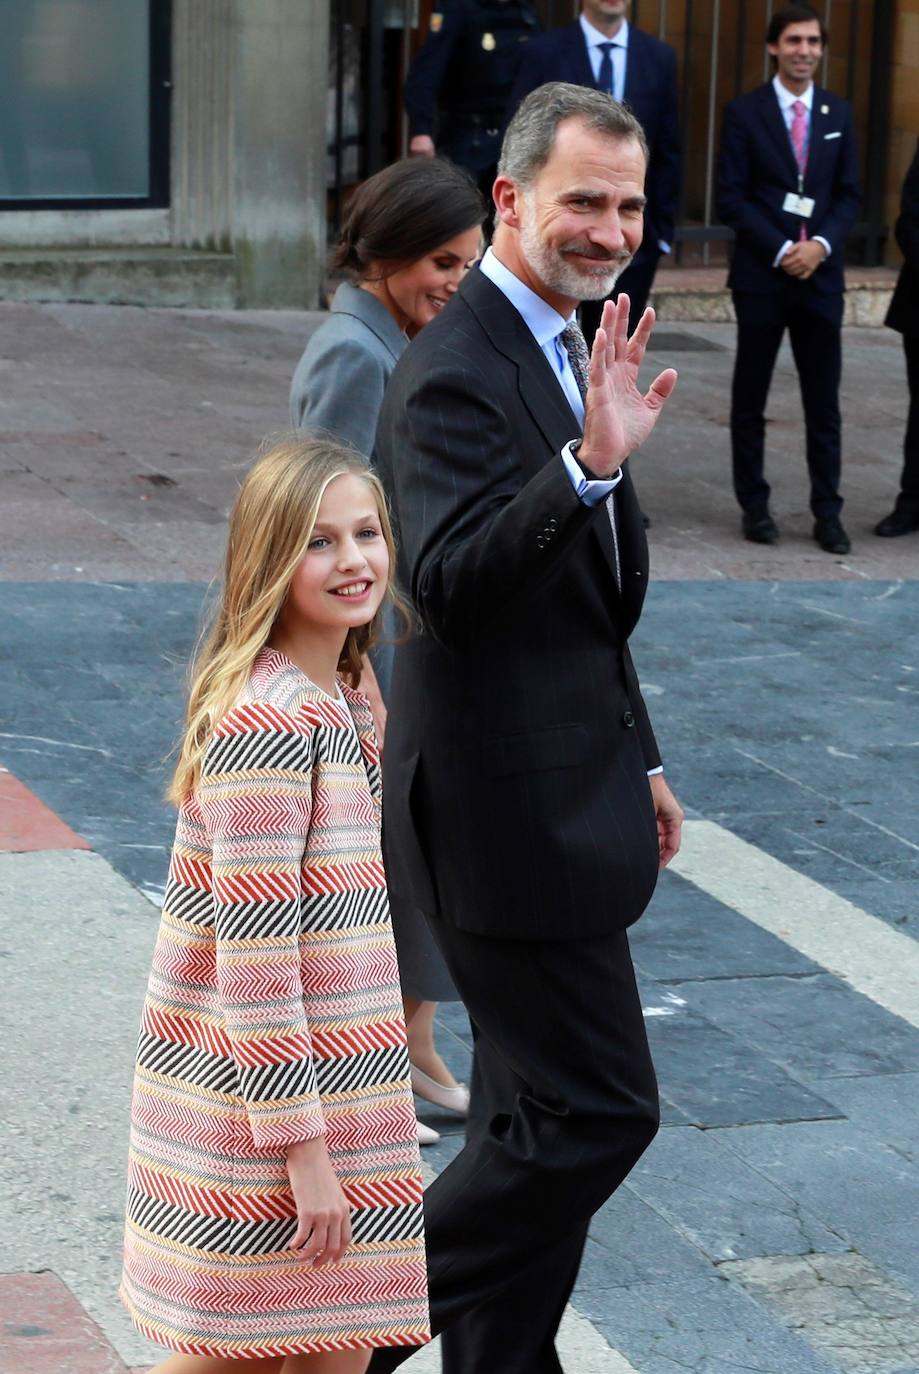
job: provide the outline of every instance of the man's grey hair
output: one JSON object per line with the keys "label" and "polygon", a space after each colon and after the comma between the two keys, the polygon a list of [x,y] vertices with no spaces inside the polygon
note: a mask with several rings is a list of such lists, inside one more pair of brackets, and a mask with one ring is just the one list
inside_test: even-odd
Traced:
{"label": "man's grey hair", "polygon": [[616,139],[633,139],[640,145],[646,161],[648,157],[647,142],[641,124],[629,110],[606,93],[587,87],[561,82],[552,82],[540,86],[524,99],[507,128],[503,141],[498,166],[498,175],[507,177],[523,187],[530,185],[550,157],[559,125],[566,119],[577,118],[589,129]]}

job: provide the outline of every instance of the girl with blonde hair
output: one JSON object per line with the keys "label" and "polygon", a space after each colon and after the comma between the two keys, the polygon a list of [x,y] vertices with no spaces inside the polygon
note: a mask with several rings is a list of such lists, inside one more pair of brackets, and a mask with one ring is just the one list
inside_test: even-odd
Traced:
{"label": "girl with blonde hair", "polygon": [[274,445],[247,474],[231,516],[223,589],[213,625],[194,665],[185,727],[170,795],[179,808],[175,845],[143,1014],[135,1074],[122,1297],[139,1331],[172,1352],[153,1374],[204,1374],[237,1367],[240,1358],[274,1374],[363,1374],[374,1346],[423,1344],[429,1339],[421,1209],[421,1182],[400,989],[380,849],[380,769],[369,705],[354,685],[392,593],[393,543],[382,488],[359,456],[331,441],[292,439]]}

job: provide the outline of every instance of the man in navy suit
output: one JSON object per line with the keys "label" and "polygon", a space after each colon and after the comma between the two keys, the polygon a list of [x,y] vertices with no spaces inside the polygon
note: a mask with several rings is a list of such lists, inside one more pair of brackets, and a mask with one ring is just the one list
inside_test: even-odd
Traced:
{"label": "man in navy suit", "polygon": [[[649,151],[645,188],[644,238],[632,264],[620,275],[613,298],[624,292],[631,300],[629,330],[634,332],[647,304],[659,258],[670,251],[673,240],[679,188],[680,154],[675,50],[628,24],[629,0],[584,0],[578,21],[535,38],[525,47],[506,113],[509,120],[524,97],[543,83],[561,81],[608,91],[618,102],[626,104],[642,125]],[[582,303],[581,324],[589,346],[600,319],[603,301]]]}
{"label": "man in navy suit", "polygon": [[736,237],[729,277],[739,327],[732,392],[731,427],[734,490],[741,508],[743,537],[755,543],[774,544],[780,532],[769,510],[770,487],[764,476],[765,407],[777,353],[787,327],[799,377],[806,424],[806,448],[814,538],[824,551],[847,554],[851,545],[840,519],[841,424],[838,400],[844,287],[843,248],[861,203],[851,111],[846,102],[812,83],[829,36],[817,13],[808,4],[792,4],[773,14],[765,39],[777,70],[772,81],[730,103],[725,110],[718,173],[718,210],[723,221],[734,229]]}
{"label": "man in navy suit", "polygon": [[909,392],[909,405],[900,488],[894,509],[875,526],[874,533],[881,537],[897,537],[919,530],[919,143],[903,186],[901,210],[895,229],[896,240],[905,258],[885,322],[887,326],[902,334]]}

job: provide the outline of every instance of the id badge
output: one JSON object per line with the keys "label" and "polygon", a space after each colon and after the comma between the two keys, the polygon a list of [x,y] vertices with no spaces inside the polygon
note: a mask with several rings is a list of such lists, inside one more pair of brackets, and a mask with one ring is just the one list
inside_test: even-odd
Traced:
{"label": "id badge", "polygon": [[783,206],[784,211],[806,219],[812,215],[815,204],[814,198],[807,197],[789,191],[784,199]]}

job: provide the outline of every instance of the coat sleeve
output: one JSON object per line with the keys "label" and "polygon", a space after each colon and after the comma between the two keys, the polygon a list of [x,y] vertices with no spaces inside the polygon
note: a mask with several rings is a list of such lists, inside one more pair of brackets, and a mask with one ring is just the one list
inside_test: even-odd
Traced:
{"label": "coat sleeve", "polygon": [[367,458],[372,450],[376,425],[387,380],[386,371],[382,364],[360,340],[344,338],[325,343],[317,337],[312,347],[308,347],[295,372],[290,391],[290,414],[293,427],[322,431],[351,446]]}
{"label": "coat sleeve", "polygon": [[561,573],[568,555],[604,507],[589,508],[579,500],[559,456],[526,481],[518,459],[518,444],[493,380],[454,353],[386,396],[373,463],[392,475],[402,554],[408,570],[409,594],[427,630],[446,645],[457,648],[475,642],[492,624],[525,599],[531,600]]}
{"label": "coat sleeve", "polygon": [[732,104],[725,108],[717,173],[717,207],[721,220],[735,231],[738,238],[747,241],[764,261],[771,264],[787,239],[784,229],[772,223],[755,204],[753,195],[754,169],[752,163],[748,129],[745,121]]}
{"label": "coat sleeve", "polygon": [[212,848],[212,883],[217,992],[255,1145],[260,1150],[275,1150],[325,1133],[304,1003],[299,942],[301,923],[301,869],[311,815],[311,741],[289,717],[269,706],[251,705],[234,708],[219,725],[206,753],[197,795]]}
{"label": "coat sleeve", "polygon": [[450,63],[461,35],[466,18],[463,0],[443,0],[441,9],[442,25],[438,30],[430,29],[428,36],[411,64],[404,84],[404,103],[409,119],[409,136],[433,135],[435,107]]}
{"label": "coat sleeve", "polygon": [[919,272],[919,146],[917,150],[903,185],[901,211],[896,223],[896,239],[906,261],[914,272]]}
{"label": "coat sleeve", "polygon": [[858,165],[851,109],[844,105],[845,119],[829,208],[819,223],[815,223],[807,229],[809,238],[819,235],[827,239],[834,253],[840,252],[857,219],[861,201]]}
{"label": "coat sleeve", "polygon": [[526,96],[550,79],[545,70],[546,35],[531,41],[525,45],[517,68],[516,75],[506,106],[504,119],[505,130],[519,106]]}

